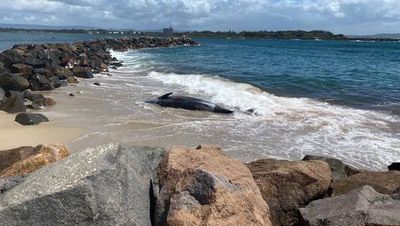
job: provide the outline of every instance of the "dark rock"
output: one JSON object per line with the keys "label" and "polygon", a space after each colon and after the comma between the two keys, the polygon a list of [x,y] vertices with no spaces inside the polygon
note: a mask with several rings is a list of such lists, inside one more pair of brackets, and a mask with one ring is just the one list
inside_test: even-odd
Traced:
{"label": "dark rock", "polygon": [[5,192],[9,190],[14,187],[23,182],[24,178],[21,176],[17,176],[13,177],[6,177],[0,178],[0,194]]}
{"label": "dark rock", "polygon": [[72,93],[69,93],[70,98],[71,97],[74,97],[76,95]]}
{"label": "dark rock", "polygon": [[300,212],[303,219],[303,225],[322,226],[339,226],[350,225],[354,226],[371,225],[389,226],[400,225],[400,201],[392,199],[390,196],[378,193],[370,186],[363,186],[363,187],[353,190],[345,194],[336,197],[313,201],[305,208],[301,208]]}
{"label": "dark rock", "polygon": [[334,195],[340,195],[348,192],[354,189],[361,187],[365,185],[369,185],[373,187],[377,192],[384,194],[392,194],[400,185],[400,171],[386,171],[384,172],[362,172],[333,182]]}
{"label": "dark rock", "polygon": [[400,171],[400,162],[394,162],[396,163],[392,163],[392,164],[388,166],[388,170],[391,171],[396,171],[394,170],[399,171]]}
{"label": "dark rock", "polygon": [[32,76],[30,80],[30,88],[34,91],[52,90],[55,90],[54,83],[43,75],[39,74],[35,74],[37,75]]}
{"label": "dark rock", "polygon": [[11,67],[11,72],[14,73],[18,73],[23,77],[26,79],[30,79],[29,78],[33,73],[33,67],[30,66],[25,64],[19,63],[15,64],[14,63]]}
{"label": "dark rock", "polygon": [[87,67],[75,66],[73,68],[73,72],[76,77],[85,78],[90,79],[88,78],[92,78],[95,76],[93,76],[91,68]]}
{"label": "dark rock", "polygon": [[8,73],[10,73],[9,69],[4,67],[3,61],[2,63],[0,60],[0,75]]}
{"label": "dark rock", "polygon": [[31,91],[27,90],[25,90],[24,93],[24,98],[28,100],[33,102],[34,101],[41,100],[45,98],[42,94],[32,93]]}
{"label": "dark rock", "polygon": [[10,95],[3,100],[0,104],[0,110],[10,113],[26,112],[26,106],[25,106],[23,93],[21,92],[10,91]]}
{"label": "dark rock", "polygon": [[87,54],[83,54],[79,55],[79,56],[75,58],[76,64],[83,67],[87,67],[91,66],[89,64],[89,60],[86,55]]}
{"label": "dark rock", "polygon": [[0,62],[1,62],[3,67],[7,68],[11,67],[11,65],[15,63],[11,57],[3,53],[0,53]]}
{"label": "dark rock", "polygon": [[2,102],[6,97],[5,96],[5,94],[6,94],[4,90],[0,87],[0,106]]}
{"label": "dark rock", "polygon": [[330,197],[332,190],[332,186],[331,182],[332,178],[330,169],[327,163],[320,161],[292,161],[269,159],[265,159],[256,161],[246,164],[252,173],[255,181],[259,188],[264,199],[268,204],[271,214],[271,220],[274,225],[294,225],[299,223],[298,214],[298,209],[305,206],[312,201],[325,197]]}
{"label": "dark rock", "polygon": [[21,113],[16,116],[15,121],[25,126],[28,125],[37,125],[44,122],[48,122],[49,121],[47,117],[41,114],[25,113]]}
{"label": "dark rock", "polygon": [[124,65],[120,62],[114,62],[109,65],[116,67],[120,67]]}
{"label": "dark rock", "polygon": [[96,82],[92,84],[96,85],[94,86],[100,86],[100,83]]}
{"label": "dark rock", "polygon": [[11,50],[6,50],[1,53],[0,56],[0,61],[4,63],[5,67],[10,68],[12,64],[18,63],[22,63],[23,61],[23,56],[17,51],[13,49],[9,49]]}
{"label": "dark rock", "polygon": [[337,180],[346,177],[356,174],[363,171],[354,168],[345,164],[341,161],[337,159],[333,158],[318,156],[310,155],[306,155],[303,159],[304,161],[311,160],[318,160],[326,162],[330,167],[332,174],[332,176],[333,180]]}
{"label": "dark rock", "polygon": [[6,92],[13,91],[24,91],[24,90],[29,88],[29,84],[28,80],[18,75],[10,74],[2,74],[4,75],[0,75],[0,87],[2,87]]}
{"label": "dark rock", "polygon": [[61,80],[66,80],[70,77],[73,77],[73,73],[68,69],[63,67],[55,67],[54,70],[54,75],[58,77]]}
{"label": "dark rock", "polygon": [[56,103],[53,99],[49,98],[41,97],[39,96],[32,101],[32,105],[28,106],[29,107],[34,110],[38,110],[43,109],[47,107],[54,106]]}
{"label": "dark rock", "polygon": [[52,72],[49,70],[45,68],[35,68],[33,72],[35,73],[33,74],[37,74],[44,75],[46,77],[50,77],[52,76]]}
{"label": "dark rock", "polygon": [[2,225],[147,225],[151,226],[150,213],[151,208],[149,191],[152,178],[157,166],[165,151],[159,148],[135,147],[120,147],[116,145],[109,145],[77,152],[66,159],[55,164],[51,164],[26,176],[23,182],[4,193],[0,195],[0,217]]}
{"label": "dark rock", "polygon": [[24,58],[24,63],[30,65],[34,68],[42,68],[46,67],[46,59],[48,59],[48,54],[42,49],[37,46],[35,47],[38,47],[28,53],[29,54]]}
{"label": "dark rock", "polygon": [[53,84],[55,88],[58,88],[62,86],[66,86],[69,84],[65,81],[61,81],[58,77],[52,77],[48,79],[53,83]]}
{"label": "dark rock", "polygon": [[25,159],[37,153],[38,149],[37,151],[34,147],[30,147],[24,146],[26,147],[21,147],[9,150],[0,151],[0,174],[1,176],[1,172],[12,165],[17,162]]}

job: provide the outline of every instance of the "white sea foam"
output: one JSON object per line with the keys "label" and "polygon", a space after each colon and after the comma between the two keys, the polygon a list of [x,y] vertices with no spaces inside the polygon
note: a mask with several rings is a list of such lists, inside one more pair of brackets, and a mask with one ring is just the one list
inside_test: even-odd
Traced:
{"label": "white sea foam", "polygon": [[[252,107],[262,116],[256,117],[251,117],[241,114],[236,114],[236,118],[251,121],[251,128],[246,129],[254,131],[253,135],[263,137],[262,133],[271,133],[279,135],[269,141],[280,143],[286,143],[285,148],[292,148],[295,152],[322,154],[338,157],[343,159],[350,158],[349,162],[366,166],[360,162],[369,160],[369,167],[398,159],[400,155],[400,141],[398,132],[392,128],[399,123],[399,118],[387,114],[332,105],[307,98],[295,98],[279,97],[248,84],[235,82],[220,78],[203,75],[196,75],[166,74],[152,71],[148,76],[167,85],[180,85],[188,94],[209,96],[211,101],[244,111]],[[291,150],[276,150],[276,155],[291,155],[288,153],[283,153]],[[256,128],[254,121],[259,123]],[[281,141],[276,141],[277,137]]]}

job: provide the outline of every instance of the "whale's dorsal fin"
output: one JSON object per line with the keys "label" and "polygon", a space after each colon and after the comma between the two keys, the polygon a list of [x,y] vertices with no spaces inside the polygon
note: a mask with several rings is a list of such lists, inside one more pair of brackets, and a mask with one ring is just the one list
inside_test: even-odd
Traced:
{"label": "whale's dorsal fin", "polygon": [[163,95],[164,96],[159,97],[159,99],[166,99],[170,98],[168,97],[174,93],[172,92],[168,93]]}

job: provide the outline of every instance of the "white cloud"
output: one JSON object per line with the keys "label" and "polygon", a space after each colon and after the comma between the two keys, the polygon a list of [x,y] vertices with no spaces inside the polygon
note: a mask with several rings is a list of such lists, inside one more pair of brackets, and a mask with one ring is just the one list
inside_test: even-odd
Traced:
{"label": "white cloud", "polygon": [[160,28],[171,24],[180,29],[215,29],[256,30],[265,29],[269,30],[290,29],[324,29],[336,32],[351,33],[400,32],[397,27],[400,27],[400,0],[1,0],[0,4],[1,22],[25,23],[55,25],[79,25],[112,28],[126,28],[149,29]]}

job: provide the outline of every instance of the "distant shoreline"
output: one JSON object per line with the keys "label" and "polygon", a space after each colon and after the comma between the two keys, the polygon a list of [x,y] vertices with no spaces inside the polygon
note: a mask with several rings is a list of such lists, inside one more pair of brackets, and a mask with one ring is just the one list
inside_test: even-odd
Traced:
{"label": "distant shoreline", "polygon": [[[374,42],[400,42],[400,37],[395,36],[391,37],[375,35],[368,35],[364,36],[360,35],[353,35],[333,34],[332,32],[319,30],[308,31],[298,30],[288,30],[286,31],[245,31],[239,32],[229,31],[223,32],[219,31],[215,32],[211,31],[201,31],[179,32],[172,34],[173,37],[207,38],[213,38],[232,39],[236,40],[241,39],[255,39],[278,40],[312,40],[321,41],[319,40],[328,41],[351,41]],[[110,35],[132,36],[139,37],[149,36],[158,37],[168,37],[171,35],[166,35],[162,32],[152,31],[118,30],[92,29],[37,29],[15,28],[0,28],[0,33],[38,33],[77,34]]]}

